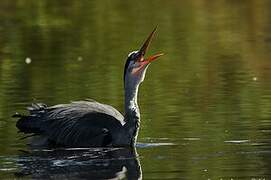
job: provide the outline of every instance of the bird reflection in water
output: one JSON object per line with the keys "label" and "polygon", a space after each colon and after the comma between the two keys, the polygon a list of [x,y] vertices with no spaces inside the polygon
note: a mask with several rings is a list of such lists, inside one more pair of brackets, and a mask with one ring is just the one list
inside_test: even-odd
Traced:
{"label": "bird reflection in water", "polygon": [[137,154],[136,150],[133,148],[72,148],[68,149],[40,150],[22,151],[22,152],[17,161],[18,168],[19,170],[15,174],[16,177],[24,177],[36,179],[58,179],[62,178],[75,179],[79,178],[88,179],[142,179],[142,173],[140,163]]}

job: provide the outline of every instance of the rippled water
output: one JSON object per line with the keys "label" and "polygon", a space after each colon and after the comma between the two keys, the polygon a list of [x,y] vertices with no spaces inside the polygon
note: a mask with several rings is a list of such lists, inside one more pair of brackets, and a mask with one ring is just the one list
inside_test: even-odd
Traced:
{"label": "rippled water", "polygon": [[[97,179],[123,178],[130,179],[142,178],[149,179],[271,179],[271,9],[271,2],[267,0],[233,1],[206,1],[202,0],[184,1],[120,1],[48,1],[44,0],[14,1],[3,0],[0,4],[0,171],[1,179],[23,178],[44,179],[74,178]],[[17,111],[25,113],[25,107],[33,102],[43,102],[51,105],[89,98],[112,105],[123,112],[123,67],[128,53],[138,48],[149,33],[158,24],[158,32],[148,53],[165,52],[164,56],[150,66],[139,92],[139,101],[142,117],[139,139],[136,150],[119,148],[108,149],[30,149],[27,145],[27,139],[19,140],[23,136],[18,133],[11,115]]]}

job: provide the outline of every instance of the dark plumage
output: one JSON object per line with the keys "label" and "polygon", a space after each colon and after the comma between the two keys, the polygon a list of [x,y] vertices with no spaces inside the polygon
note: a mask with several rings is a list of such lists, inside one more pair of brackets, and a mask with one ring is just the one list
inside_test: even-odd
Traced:
{"label": "dark plumage", "polygon": [[112,136],[111,132],[120,131],[124,122],[124,117],[116,109],[111,106],[92,101],[76,101],[69,104],[62,104],[48,107],[44,104],[33,104],[28,109],[31,115],[27,116],[16,114],[16,117],[20,117],[16,125],[20,132],[27,133],[34,133],[34,135],[39,135],[46,134],[48,139],[48,145],[53,145],[73,147],[105,146],[113,145],[112,142]]}

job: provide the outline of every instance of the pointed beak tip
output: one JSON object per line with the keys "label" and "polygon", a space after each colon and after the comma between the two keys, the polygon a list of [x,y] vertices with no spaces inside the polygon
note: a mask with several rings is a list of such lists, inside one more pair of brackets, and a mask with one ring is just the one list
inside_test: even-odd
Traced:
{"label": "pointed beak tip", "polygon": [[159,57],[165,55],[165,53],[160,53],[156,55],[159,55]]}
{"label": "pointed beak tip", "polygon": [[163,54],[165,53],[161,53],[154,55],[146,59],[146,62],[147,60],[150,64],[153,60],[154,61],[161,56],[165,55]]}
{"label": "pointed beak tip", "polygon": [[154,35],[156,31],[157,27],[155,27],[153,31],[150,33],[148,37],[145,41],[143,45],[140,50],[140,51],[142,54],[144,56],[147,50]]}

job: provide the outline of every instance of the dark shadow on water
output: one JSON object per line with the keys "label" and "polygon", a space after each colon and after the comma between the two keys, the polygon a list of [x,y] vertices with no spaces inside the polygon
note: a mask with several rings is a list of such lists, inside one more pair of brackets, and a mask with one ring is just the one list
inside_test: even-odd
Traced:
{"label": "dark shadow on water", "polygon": [[67,179],[113,179],[141,179],[142,175],[140,163],[135,149],[123,148],[96,148],[82,149],[75,148],[71,149],[60,149],[50,150],[44,149],[40,150],[22,151],[17,159],[18,171],[14,173],[17,178],[23,177],[37,179],[58,179],[62,178]]}

